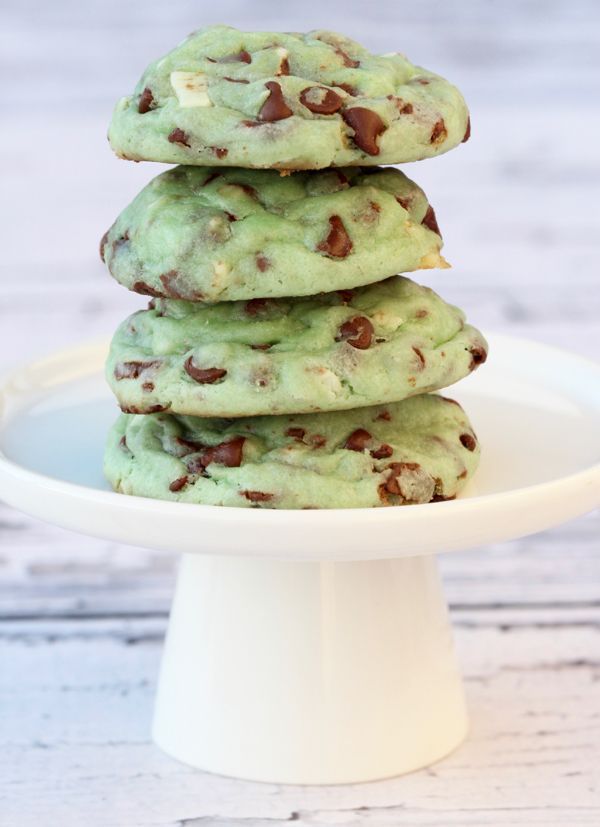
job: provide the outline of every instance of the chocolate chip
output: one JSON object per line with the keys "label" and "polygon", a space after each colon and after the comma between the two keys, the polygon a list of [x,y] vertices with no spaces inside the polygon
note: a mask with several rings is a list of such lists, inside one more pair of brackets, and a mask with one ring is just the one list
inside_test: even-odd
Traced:
{"label": "chocolate chip", "polygon": [[387,444],[383,443],[378,449],[370,451],[371,457],[375,459],[382,459],[389,458],[393,453],[393,449]]}
{"label": "chocolate chip", "polygon": [[443,118],[434,125],[430,139],[430,143],[441,143],[445,141],[448,135]]}
{"label": "chocolate chip", "polygon": [[138,106],[138,112],[141,114],[145,114],[153,108],[154,100],[153,95],[150,89],[146,87],[141,94]]}
{"label": "chocolate chip", "polygon": [[269,81],[264,85],[270,92],[269,96],[261,107],[258,117],[262,122],[271,122],[285,119],[293,115],[293,112],[285,102],[280,85],[274,81]]}
{"label": "chocolate chip", "polygon": [[475,439],[469,434],[464,433],[459,437],[461,444],[468,450],[472,452],[475,448],[477,443]]}
{"label": "chocolate chip", "polygon": [[203,187],[207,185],[217,178],[222,177],[221,173],[215,172],[210,175],[207,178],[202,185]]}
{"label": "chocolate chip", "polygon": [[461,142],[466,142],[469,140],[471,133],[471,126],[470,117],[469,115],[468,119],[466,131],[464,136]]}
{"label": "chocolate chip", "polygon": [[241,465],[243,445],[245,441],[245,437],[236,437],[232,440],[223,442],[209,449],[203,456],[201,461],[203,466],[207,467],[211,462],[228,467],[238,467]]}
{"label": "chocolate chip", "polygon": [[187,462],[187,468],[189,473],[193,475],[200,475],[205,477],[209,477],[202,462],[202,457],[196,456]]}
{"label": "chocolate chip", "polygon": [[350,84],[346,83],[336,83],[335,86],[342,89],[347,92],[350,96],[355,97],[359,95],[360,93],[358,89]]}
{"label": "chocolate chip", "polygon": [[249,84],[250,81],[246,79],[235,79],[228,77],[223,77],[223,80],[231,82],[241,83],[245,84]]}
{"label": "chocolate chip", "polygon": [[286,56],[281,62],[279,70],[277,74],[280,76],[290,76],[290,71],[289,62]]}
{"label": "chocolate chip", "polygon": [[176,436],[175,439],[176,443],[182,448],[184,449],[183,457],[188,453],[197,453],[206,449],[206,446],[196,442],[190,440],[186,440],[180,437]]}
{"label": "chocolate chip", "polygon": [[208,148],[220,159],[227,156],[228,152],[228,149],[212,146]]}
{"label": "chocolate chip", "polygon": [[208,57],[206,59],[214,63],[227,63],[242,62],[247,64],[251,63],[251,55],[247,51],[243,50],[242,51],[219,58],[215,59]]}
{"label": "chocolate chip", "polygon": [[376,140],[385,130],[385,126],[380,116],[372,110],[361,107],[352,107],[345,110],[342,114],[343,119],[354,131],[353,141],[359,148],[371,156],[379,156],[380,150]]}
{"label": "chocolate chip", "polygon": [[202,369],[198,368],[193,365],[193,358],[191,355],[184,364],[184,368],[187,374],[199,384],[211,384],[219,380],[227,374],[227,370],[215,368]]}
{"label": "chocolate chip", "polygon": [[113,371],[115,379],[119,381],[123,379],[129,379],[138,378],[142,372],[150,368],[157,368],[161,364],[160,361],[154,360],[148,361],[133,361],[117,363]]}
{"label": "chocolate chip", "polygon": [[188,480],[188,476],[187,475],[173,481],[169,486],[169,491],[176,492],[182,489],[186,485]]}
{"label": "chocolate chip", "polygon": [[158,298],[165,298],[164,294],[152,287],[141,281],[136,281],[132,287],[132,291],[142,295],[146,295],[151,296]]}
{"label": "chocolate chip", "polygon": [[341,184],[344,185],[348,184],[350,186],[348,179],[340,170],[333,170],[337,176]]}
{"label": "chocolate chip", "polygon": [[260,350],[266,350],[270,349],[271,345],[267,344],[263,345],[250,345],[251,349]]}
{"label": "chocolate chip", "polygon": [[125,435],[123,435],[120,440],[119,443],[119,447],[126,453],[131,453],[128,448]]}
{"label": "chocolate chip", "polygon": [[434,210],[431,205],[429,205],[426,212],[421,224],[425,226],[437,234],[441,237],[441,233],[438,225]]}
{"label": "chocolate chip", "polygon": [[345,304],[349,303],[352,299],[353,295],[352,291],[348,290],[336,290],[337,293],[342,299]]}
{"label": "chocolate chip", "polygon": [[149,392],[153,391],[155,387],[154,383],[150,382],[146,382],[141,385],[143,391],[148,392]]}
{"label": "chocolate chip", "polygon": [[104,263],[104,252],[108,239],[109,231],[106,231],[106,232],[103,236],[100,242],[99,250],[101,259]]}
{"label": "chocolate chip", "polygon": [[238,492],[251,502],[259,502],[268,501],[273,498],[274,494],[257,491],[243,491]]}
{"label": "chocolate chip", "polygon": [[172,143],[177,143],[190,148],[189,138],[184,131],[178,128],[174,128],[168,136],[168,141]]}
{"label": "chocolate chip", "polygon": [[452,399],[445,397],[441,396],[440,398],[444,400],[446,402],[454,405],[458,407],[462,410],[462,406],[456,401]]}
{"label": "chocolate chip", "polygon": [[435,494],[431,499],[429,502],[433,503],[438,502],[448,501],[455,500],[456,498],[456,494],[447,497],[441,494]]}
{"label": "chocolate chip", "polygon": [[241,120],[241,124],[247,127],[256,127],[265,125],[266,121],[265,122],[257,121]]}
{"label": "chocolate chip", "polygon": [[336,341],[345,341],[356,349],[366,349],[370,347],[374,329],[372,324],[368,318],[357,316],[341,325]]}
{"label": "chocolate chip", "polygon": [[476,346],[469,351],[472,357],[469,367],[469,370],[472,371],[478,366],[486,361],[487,357],[487,353],[483,346]]}
{"label": "chocolate chip", "polygon": [[129,236],[129,230],[126,230],[124,234],[120,237],[114,240],[112,244],[112,254],[111,258],[115,258],[114,257],[120,249],[122,247],[130,241]]}
{"label": "chocolate chip", "polygon": [[412,114],[413,112],[413,106],[411,103],[407,103],[399,110],[400,114],[406,114],[404,115]]}
{"label": "chocolate chip", "polygon": [[285,430],[285,435],[294,439],[299,442],[303,442],[306,433],[305,429],[298,427],[292,427]]}
{"label": "chocolate chip", "polygon": [[313,449],[321,448],[325,445],[327,441],[325,437],[319,434],[315,434],[310,436],[307,441],[312,445]]}
{"label": "chocolate chip", "polygon": [[336,49],[335,52],[342,60],[345,67],[350,68],[358,68],[360,64],[360,61],[353,59],[340,49]]}
{"label": "chocolate chip", "polygon": [[245,304],[244,309],[245,313],[251,316],[255,316],[259,313],[264,311],[267,305],[268,299],[260,298],[250,300]]}
{"label": "chocolate chip", "polygon": [[388,410],[380,412],[377,416],[377,420],[378,419],[386,421],[391,421],[391,416]]}
{"label": "chocolate chip", "polygon": [[343,99],[332,90],[316,86],[304,89],[300,95],[300,102],[313,113],[327,115],[333,114],[339,111],[343,104]]}
{"label": "chocolate chip", "polygon": [[340,217],[336,215],[329,217],[330,230],[328,236],[324,241],[317,245],[317,249],[332,257],[340,258],[344,258],[352,251],[353,245],[349,236]]}
{"label": "chocolate chip", "polygon": [[363,429],[357,429],[349,436],[342,447],[346,449],[358,452],[361,452],[365,449],[366,445],[372,438],[371,434],[367,431]]}
{"label": "chocolate chip", "polygon": [[434,478],[416,463],[393,463],[388,466],[390,473],[385,482],[380,487],[380,493],[385,498],[385,492],[402,497],[404,501],[421,503],[429,502],[434,495],[436,485]]}
{"label": "chocolate chip", "polygon": [[256,261],[257,267],[260,272],[265,272],[271,265],[271,260],[267,257],[261,256],[257,256]]}
{"label": "chocolate chip", "polygon": [[419,372],[423,370],[425,370],[424,369],[426,365],[425,359],[422,353],[418,348],[412,347],[412,349],[420,360],[420,365],[417,369]]}
{"label": "chocolate chip", "polygon": [[168,295],[174,298],[184,298],[180,293],[177,287],[177,283],[180,278],[180,272],[173,270],[163,274],[159,277]]}

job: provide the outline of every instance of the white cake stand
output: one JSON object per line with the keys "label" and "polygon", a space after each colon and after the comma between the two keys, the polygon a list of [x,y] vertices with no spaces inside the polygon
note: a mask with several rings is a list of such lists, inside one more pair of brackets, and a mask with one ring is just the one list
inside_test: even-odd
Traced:
{"label": "white cake stand", "polygon": [[443,392],[463,403],[483,446],[482,463],[474,481],[457,501],[400,508],[360,510],[286,511],[196,506],[119,495],[111,491],[100,472],[104,440],[118,409],[101,375],[107,343],[85,345],[13,368],[0,377],[0,498],[29,514],[78,532],[131,544],[185,552],[169,626],[156,703],[153,737],[167,753],[193,766],[221,774],[257,780],[306,784],[347,783],[385,778],[430,764],[452,751],[465,737],[467,721],[462,685],[434,553],[506,540],[532,533],[584,514],[600,504],[600,365],[547,346],[496,335],[490,337],[491,356],[487,365],[459,386]]}

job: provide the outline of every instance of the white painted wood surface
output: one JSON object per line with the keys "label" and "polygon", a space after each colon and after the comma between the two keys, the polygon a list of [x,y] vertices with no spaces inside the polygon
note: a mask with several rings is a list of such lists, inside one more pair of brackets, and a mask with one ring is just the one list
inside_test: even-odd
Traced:
{"label": "white painted wood surface", "polygon": [[[182,1],[80,4],[65,0],[60,3],[2,4],[0,34],[5,72],[1,150],[0,365],[84,338],[110,334],[125,315],[143,304],[109,278],[97,255],[98,240],[120,210],[161,167],[116,161],[104,138],[113,102],[132,88],[145,65],[199,25],[226,21],[241,28],[299,30],[320,26],[341,29],[376,52],[397,50],[450,78],[461,88],[472,110],[473,136],[468,144],[439,159],[409,168],[436,208],[453,271],[421,273],[418,278],[464,308],[475,325],[550,342],[596,359],[600,358],[599,183],[600,6],[593,0],[450,4],[432,0],[409,5],[385,0],[372,4],[307,1],[294,9],[267,0],[189,4]],[[292,822],[309,826],[387,827],[391,825],[598,825],[600,821],[600,513],[515,542],[445,556],[441,561],[466,680],[472,723],[470,738],[460,751],[431,769],[401,778],[353,787],[301,788],[247,783],[196,772],[162,755],[149,741],[152,698],[177,561],[172,556],[72,535],[0,505],[0,826],[5,827],[176,827],[274,827]]]}

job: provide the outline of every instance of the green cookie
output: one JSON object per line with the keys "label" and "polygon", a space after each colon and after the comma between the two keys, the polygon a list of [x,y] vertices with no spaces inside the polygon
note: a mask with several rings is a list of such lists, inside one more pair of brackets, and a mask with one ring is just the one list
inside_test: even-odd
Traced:
{"label": "green cookie", "polygon": [[154,296],[179,298],[191,301],[216,301],[310,294],[360,285],[397,273],[423,268],[448,266],[439,253],[442,243],[433,210],[422,190],[399,170],[355,167],[313,172],[299,172],[283,177],[277,171],[186,166],[167,171],[148,184],[120,216],[101,242],[101,253],[115,279],[132,291]]}
{"label": "green cookie", "polygon": [[111,147],[122,158],[199,165],[222,165],[293,170],[376,163],[393,164],[425,159],[448,151],[469,137],[468,109],[459,91],[443,78],[411,64],[403,54],[372,55],[357,43],[332,31],[318,30],[306,33],[241,32],[228,26],[216,25],[197,30],[172,51],[149,66],[132,95],[123,98],[116,104],[109,132]]}
{"label": "green cookie", "polygon": [[455,498],[475,471],[479,461],[479,446],[465,413],[457,403],[436,395],[426,394],[396,403],[341,412],[286,416],[268,416],[237,420],[222,420],[170,415],[131,416],[122,414],[109,433],[104,471],[113,488],[122,493],[167,500],[214,505],[295,509],[306,508],[351,508],[424,503]]}
{"label": "green cookie", "polygon": [[398,400],[451,385],[486,360],[487,346],[480,332],[465,323],[462,311],[446,303],[430,289],[418,285],[407,278],[397,276],[369,286],[306,298],[256,299],[246,302],[222,302],[212,306],[175,300],[152,300],[151,309],[136,313],[120,325],[113,340],[107,364],[107,378],[123,409],[130,413],[170,412],[198,416],[246,416],[348,409]]}

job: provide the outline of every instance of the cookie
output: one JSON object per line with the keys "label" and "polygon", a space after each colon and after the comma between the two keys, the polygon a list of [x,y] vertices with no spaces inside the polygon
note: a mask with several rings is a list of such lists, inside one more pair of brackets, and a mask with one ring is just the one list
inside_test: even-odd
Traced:
{"label": "cookie", "polygon": [[120,493],[191,503],[228,506],[294,509],[307,508],[351,508],[398,505],[454,499],[475,471],[479,461],[479,444],[465,413],[456,402],[433,394],[426,394],[399,402],[349,411],[289,416],[268,416],[237,420],[201,418],[162,414],[146,416],[121,415],[109,433],[104,471],[112,486]]}
{"label": "cookie", "polygon": [[148,67],[132,95],[122,98],[115,107],[109,132],[110,144],[119,157],[137,161],[146,160],[178,164],[219,165],[292,170],[368,164],[395,164],[433,157],[448,151],[469,137],[469,113],[460,92],[446,80],[410,63],[403,54],[371,55],[362,45],[334,32],[318,30],[305,34],[245,32],[217,24],[196,31],[171,52]]}
{"label": "cookie", "polygon": [[398,276],[365,287],[304,298],[264,299],[206,305],[175,300],[153,299],[150,309],[136,313],[119,326],[111,345],[107,366],[107,378],[122,407],[128,413],[172,412],[197,416],[246,416],[348,409],[396,400],[448,386],[464,377],[487,358],[486,341],[476,329],[464,323],[464,313],[445,302],[431,290]]}
{"label": "cookie", "polygon": [[101,242],[101,254],[115,279],[132,291],[159,297],[172,297],[192,301],[218,301],[300,295],[353,287],[387,277],[392,273],[412,271],[421,268],[449,266],[439,254],[442,242],[435,214],[422,190],[399,170],[360,167],[296,173],[283,177],[275,170],[179,166],[160,175],[147,185],[123,212]]}

